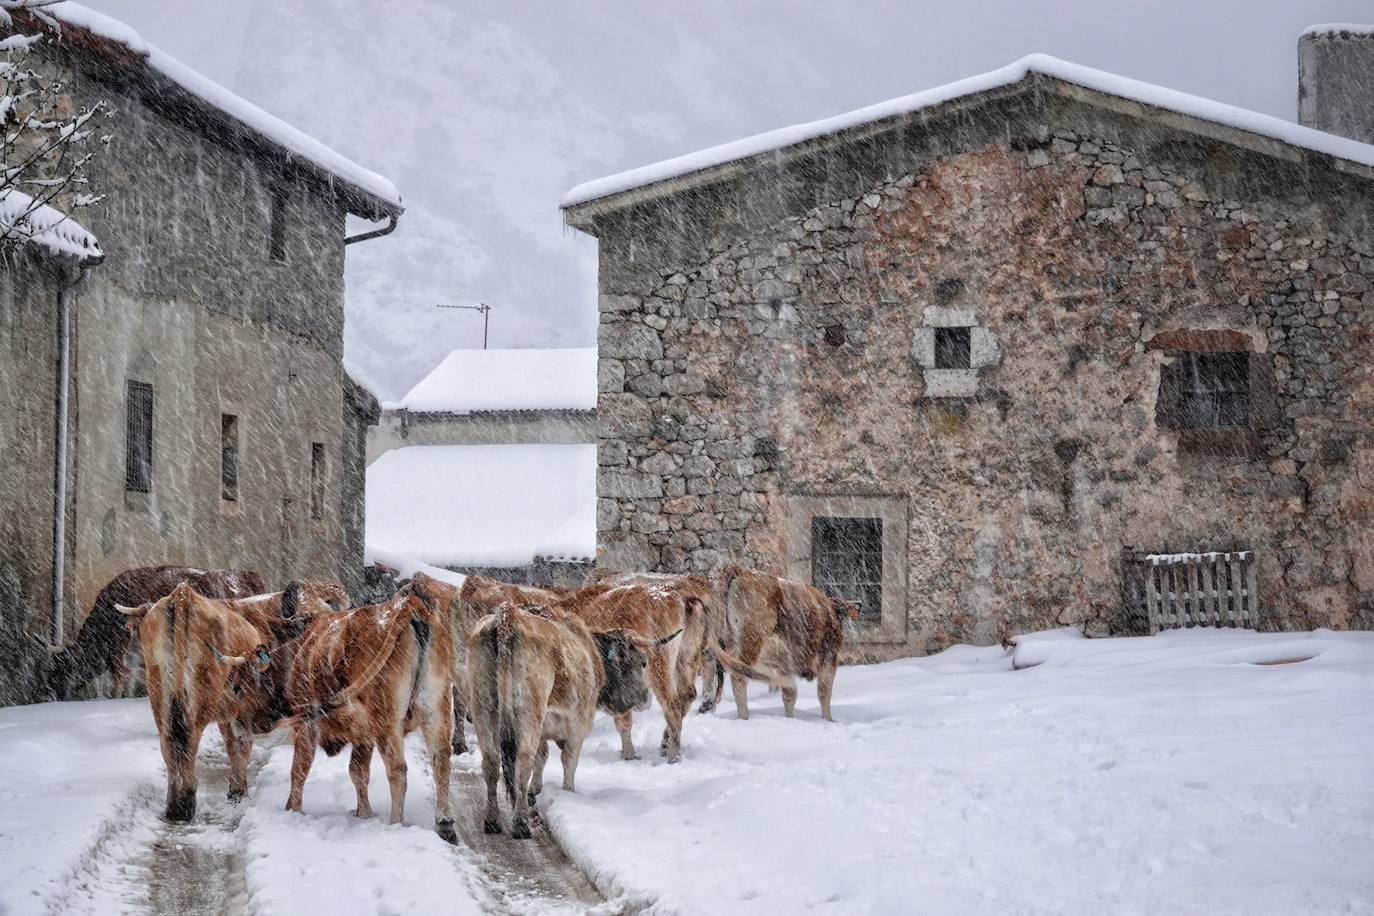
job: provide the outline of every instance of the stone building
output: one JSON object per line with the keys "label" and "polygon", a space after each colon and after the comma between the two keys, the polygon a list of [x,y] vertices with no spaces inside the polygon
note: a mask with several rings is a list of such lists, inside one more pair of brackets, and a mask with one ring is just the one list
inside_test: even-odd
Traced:
{"label": "stone building", "polygon": [[[344,261],[346,215],[394,223],[403,208],[393,186],[191,71],[112,19],[63,5],[50,11],[68,20],[35,51],[43,65],[64,71],[75,107],[103,100],[114,107],[113,137],[94,162],[91,184],[107,195],[101,205],[81,212],[91,251],[27,245],[0,267],[0,443],[6,470],[0,488],[0,630],[62,642],[73,635],[101,586],[131,566],[167,563],[255,569],[273,586],[296,576],[356,581],[362,568],[365,429],[377,420],[377,402],[343,370]],[[24,660],[10,652],[0,674],[12,689]]]}
{"label": "stone building", "polygon": [[[712,572],[731,560],[813,581],[861,604],[849,643],[862,658],[916,653],[1069,623],[1091,634],[1139,631],[1123,573],[1139,555],[1212,550],[1248,551],[1266,628],[1374,626],[1374,147],[1323,131],[1338,123],[1295,124],[1036,55],[1002,70],[832,119],[771,133],[578,187],[563,202],[566,222],[600,239],[598,552],[605,566]],[[1356,47],[1365,86],[1374,82],[1368,39],[1326,33],[1303,40],[1339,46],[1345,75]],[[1324,87],[1306,85],[1304,99],[1322,99]]]}

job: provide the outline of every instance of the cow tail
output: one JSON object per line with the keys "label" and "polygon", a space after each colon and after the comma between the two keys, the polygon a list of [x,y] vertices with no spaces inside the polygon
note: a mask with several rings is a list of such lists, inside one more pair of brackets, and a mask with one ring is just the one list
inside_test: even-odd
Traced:
{"label": "cow tail", "polygon": [[746,664],[722,648],[713,648],[710,653],[715,657],[717,662],[732,673],[749,679],[782,686],[791,684],[792,680],[787,675],[768,666],[758,664],[751,666]]}
{"label": "cow tail", "polygon": [[514,609],[508,606],[501,609],[498,615],[496,634],[496,665],[498,716],[498,742],[503,782],[513,805],[516,798],[516,762],[520,732],[518,718],[519,706],[514,697],[515,689],[514,652],[517,635],[513,626]]}

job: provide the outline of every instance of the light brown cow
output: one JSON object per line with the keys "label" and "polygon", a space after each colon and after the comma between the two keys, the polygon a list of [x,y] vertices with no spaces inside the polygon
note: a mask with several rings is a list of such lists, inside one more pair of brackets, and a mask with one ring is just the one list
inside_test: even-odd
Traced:
{"label": "light brown cow", "polygon": [[287,810],[301,810],[303,788],[318,746],[332,756],[351,744],[350,772],[357,795],[356,816],[372,816],[367,785],[374,746],[380,753],[387,771],[391,794],[390,824],[402,821],[408,780],[403,737],[418,727],[424,736],[436,787],[436,832],[449,843],[456,842],[449,789],[454,653],[451,625],[438,600],[413,580],[387,602],[355,608],[342,614],[320,615],[309,621],[294,648],[285,690],[286,704],[297,712],[286,722],[294,728],[294,753]]}
{"label": "light brown cow", "polygon": [[195,592],[187,582],[181,582],[168,596],[137,608],[116,606],[128,619],[140,619],[139,636],[145,662],[149,700],[159,736],[168,779],[165,818],[174,822],[190,821],[196,811],[196,755],[203,730],[212,722],[219,726],[230,763],[229,798],[237,801],[247,790],[247,766],[252,743],[249,708],[254,702],[252,683],[273,663],[269,650],[298,631],[299,623],[271,615],[261,608],[250,608],[247,615],[234,607],[232,600],[207,599]]}
{"label": "light brown cow", "polygon": [[[671,763],[680,760],[682,722],[696,694],[695,680],[701,666],[707,631],[707,608],[694,577],[666,576],[650,581],[603,582],[587,586],[558,600],[555,607],[580,616],[594,632],[624,629],[651,641],[681,629],[682,637],[653,649],[649,654],[648,682],[665,715],[666,725],[659,752]],[[613,717],[621,738],[623,760],[638,759],[631,737],[633,714],[628,711]]]}
{"label": "light brown cow", "polygon": [[726,566],[721,575],[725,628],[712,652],[731,674],[731,684],[739,718],[748,720],[747,679],[761,680],[781,687],[785,716],[793,717],[797,695],[795,676],[817,681],[818,695],[823,717],[831,722],[831,696],[843,636],[842,619],[856,615],[851,605],[829,597],[812,586],[736,566]]}
{"label": "light brown cow", "polygon": [[648,705],[649,695],[644,683],[646,655],[658,646],[623,630],[595,633],[577,617],[534,604],[523,609],[507,604],[477,624],[468,642],[470,700],[487,792],[484,831],[501,833],[497,799],[497,776],[502,776],[513,808],[511,832],[515,838],[530,838],[529,811],[541,793],[549,740],[556,742],[561,752],[564,790],[575,791],[575,774],[583,742],[591,728],[597,707],[615,716]]}
{"label": "light brown cow", "polygon": [[467,640],[481,619],[496,612],[504,604],[548,604],[556,601],[568,593],[568,589],[558,588],[547,589],[510,583],[478,575],[468,575],[460,589],[417,572],[413,581],[420,581],[435,594],[445,596],[450,607],[455,633],[456,659],[455,676],[453,753],[458,754],[467,752],[464,728],[469,690],[467,679]]}

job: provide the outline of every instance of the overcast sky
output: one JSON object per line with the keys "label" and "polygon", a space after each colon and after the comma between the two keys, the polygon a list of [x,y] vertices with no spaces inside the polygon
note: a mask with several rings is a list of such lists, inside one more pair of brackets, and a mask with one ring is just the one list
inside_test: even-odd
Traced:
{"label": "overcast sky", "polygon": [[409,209],[396,236],[350,249],[348,348],[389,395],[399,395],[448,349],[481,345],[481,323],[470,313],[436,310],[436,303],[491,302],[493,346],[590,346],[595,340],[595,246],[563,229],[557,202],[571,184],[788,124],[815,119],[997,68],[1033,50],[1289,119],[1296,115],[1296,37],[1310,23],[1374,20],[1374,0],[1175,0],[1167,2],[993,0],[794,2],[702,0],[679,4],[602,0],[488,3],[427,0],[86,0],[87,4],[131,23],[149,39],[208,75],[398,182]]}

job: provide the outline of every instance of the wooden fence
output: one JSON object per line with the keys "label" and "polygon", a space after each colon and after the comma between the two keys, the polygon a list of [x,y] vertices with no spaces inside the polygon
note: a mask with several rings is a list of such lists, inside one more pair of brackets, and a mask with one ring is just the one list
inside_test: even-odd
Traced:
{"label": "wooden fence", "polygon": [[1123,561],[1123,579],[1128,603],[1137,616],[1142,618],[1150,634],[1169,629],[1197,626],[1222,627],[1255,627],[1258,622],[1258,612],[1255,559],[1252,551],[1217,551],[1200,553],[1127,555]]}

